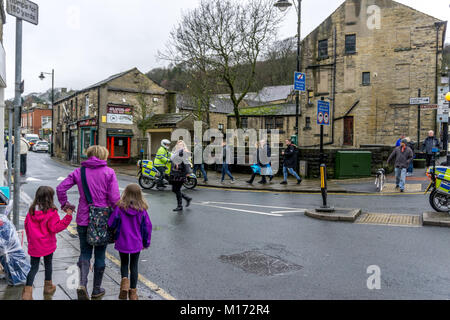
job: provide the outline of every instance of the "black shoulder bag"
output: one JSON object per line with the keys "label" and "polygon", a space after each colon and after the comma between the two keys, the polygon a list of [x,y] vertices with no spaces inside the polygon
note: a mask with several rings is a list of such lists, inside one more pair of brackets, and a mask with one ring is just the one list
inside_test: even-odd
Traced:
{"label": "black shoulder bag", "polygon": [[87,201],[89,205],[89,221],[87,233],[87,241],[90,245],[95,246],[103,246],[109,243],[114,243],[114,230],[108,227],[108,222],[111,212],[111,207],[95,207],[93,204],[91,193],[90,193],[86,178],[86,168],[81,166],[81,179],[84,193]]}

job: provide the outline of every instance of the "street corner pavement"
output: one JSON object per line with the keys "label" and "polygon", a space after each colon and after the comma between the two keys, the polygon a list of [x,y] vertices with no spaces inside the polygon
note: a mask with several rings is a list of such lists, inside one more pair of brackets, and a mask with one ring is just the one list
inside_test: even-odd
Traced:
{"label": "street corner pavement", "polygon": [[423,225],[434,226],[446,227],[450,227],[450,213],[446,212],[424,212],[422,216],[423,224]]}
{"label": "street corner pavement", "polygon": [[315,209],[310,209],[305,211],[305,215],[312,218],[323,220],[332,221],[355,222],[357,218],[361,215],[363,209],[339,208],[328,209],[324,208],[319,208]]}

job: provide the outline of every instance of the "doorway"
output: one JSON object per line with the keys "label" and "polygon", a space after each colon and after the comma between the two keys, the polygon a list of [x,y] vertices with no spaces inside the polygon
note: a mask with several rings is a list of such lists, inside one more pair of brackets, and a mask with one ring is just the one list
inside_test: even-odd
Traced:
{"label": "doorway", "polygon": [[345,117],[344,118],[344,140],[343,145],[349,146],[353,146],[354,144],[354,117],[352,116],[347,116]]}

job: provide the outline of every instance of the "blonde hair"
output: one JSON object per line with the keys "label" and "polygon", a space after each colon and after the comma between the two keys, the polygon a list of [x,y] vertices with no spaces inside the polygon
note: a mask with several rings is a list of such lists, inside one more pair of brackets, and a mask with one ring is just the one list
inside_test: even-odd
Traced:
{"label": "blonde hair", "polygon": [[109,156],[109,152],[105,147],[97,145],[96,145],[89,147],[87,150],[87,156],[88,158],[95,157],[101,160],[107,160],[108,156]]}
{"label": "blonde hair", "polygon": [[185,150],[183,151],[188,151],[186,144],[183,140],[179,140],[175,146],[173,150],[173,152],[175,152],[181,149]]}
{"label": "blonde hair", "polygon": [[121,199],[118,201],[117,206],[125,210],[127,210],[131,208],[139,211],[148,210],[148,205],[145,199],[143,198],[140,186],[136,184],[129,184],[125,189],[121,196]]}

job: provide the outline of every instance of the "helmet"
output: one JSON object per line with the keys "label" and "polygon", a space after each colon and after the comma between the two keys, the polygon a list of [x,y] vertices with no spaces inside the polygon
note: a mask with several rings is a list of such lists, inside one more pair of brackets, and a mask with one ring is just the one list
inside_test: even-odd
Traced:
{"label": "helmet", "polygon": [[169,140],[165,139],[161,141],[161,146],[162,146],[167,149],[170,147],[171,142]]}

